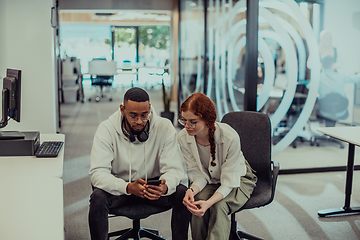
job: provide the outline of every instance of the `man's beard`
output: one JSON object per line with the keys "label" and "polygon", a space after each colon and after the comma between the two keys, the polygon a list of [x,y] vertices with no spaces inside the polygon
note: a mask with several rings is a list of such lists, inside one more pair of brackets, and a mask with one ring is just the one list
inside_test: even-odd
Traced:
{"label": "man's beard", "polygon": [[137,131],[138,130],[133,129],[131,125],[125,117],[125,120],[130,129],[130,131],[131,131],[133,135],[138,135],[142,133],[143,132],[146,125],[141,128],[141,129]]}

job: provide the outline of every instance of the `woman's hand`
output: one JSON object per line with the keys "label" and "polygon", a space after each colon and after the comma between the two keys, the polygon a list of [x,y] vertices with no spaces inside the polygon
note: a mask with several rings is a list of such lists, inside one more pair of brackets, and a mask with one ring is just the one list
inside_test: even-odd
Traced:
{"label": "woman's hand", "polygon": [[195,200],[194,199],[194,195],[193,191],[189,188],[186,192],[184,197],[183,199],[183,203],[189,210],[189,212],[191,208],[193,209],[197,209],[196,205],[193,204]]}
{"label": "woman's hand", "polygon": [[196,201],[192,204],[197,208],[188,208],[189,211],[193,214],[199,217],[202,217],[205,213],[212,205],[209,201],[198,200],[200,201]]}
{"label": "woman's hand", "polygon": [[[223,199],[223,195],[219,192],[215,192],[208,200],[204,201],[205,200],[192,201],[190,205],[189,206],[185,205],[192,214],[197,216],[202,217],[208,209],[216,203],[222,200]],[[189,191],[187,191],[186,194],[186,196]]]}

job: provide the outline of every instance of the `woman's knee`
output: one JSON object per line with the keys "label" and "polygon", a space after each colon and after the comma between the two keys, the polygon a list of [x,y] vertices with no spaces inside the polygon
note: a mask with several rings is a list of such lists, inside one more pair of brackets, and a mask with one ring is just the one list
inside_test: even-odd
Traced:
{"label": "woman's knee", "polygon": [[211,214],[222,215],[227,216],[230,212],[230,211],[229,207],[225,201],[220,201],[216,203],[210,208]]}
{"label": "woman's knee", "polygon": [[195,200],[208,200],[213,194],[215,190],[211,189],[208,184],[204,189],[197,194],[195,196]]}

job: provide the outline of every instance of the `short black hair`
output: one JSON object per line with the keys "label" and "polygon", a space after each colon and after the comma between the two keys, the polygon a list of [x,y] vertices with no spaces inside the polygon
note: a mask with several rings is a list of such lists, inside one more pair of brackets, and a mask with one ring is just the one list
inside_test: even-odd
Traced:
{"label": "short black hair", "polygon": [[136,102],[144,102],[149,101],[149,97],[148,93],[144,90],[140,88],[136,87],[135,87],[128,89],[124,96],[124,103],[128,101],[129,100]]}

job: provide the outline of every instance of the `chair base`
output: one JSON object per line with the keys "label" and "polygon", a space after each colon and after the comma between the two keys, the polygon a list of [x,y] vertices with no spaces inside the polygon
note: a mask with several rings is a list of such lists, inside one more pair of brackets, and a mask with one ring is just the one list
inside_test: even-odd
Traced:
{"label": "chair base", "polygon": [[[112,96],[109,96],[109,97],[103,94],[103,87],[105,86],[100,86],[100,90],[99,94],[95,97],[94,97],[88,98],[88,102],[89,101],[93,100],[91,99],[94,98],[96,102],[98,102],[102,99],[105,98],[109,98],[109,101],[112,101]],[[109,93],[111,90],[112,89],[109,89]]]}
{"label": "chair base", "polygon": [[237,230],[237,222],[235,219],[235,213],[231,214],[231,228],[230,233],[229,240],[239,240],[243,239],[256,240],[264,240],[262,239],[257,237],[239,230]]}
{"label": "chair base", "polygon": [[230,234],[230,236],[229,240],[239,240],[243,239],[256,240],[264,240],[262,239],[257,237],[244,232],[239,230],[238,230],[235,232]]}
{"label": "chair base", "polygon": [[315,137],[311,139],[310,144],[312,146],[317,145],[315,146],[319,146],[323,145],[321,142],[325,144],[330,143],[331,145],[331,143],[339,145],[340,148],[343,149],[345,147],[343,143],[339,140],[326,136],[321,136],[319,137]]}
{"label": "chair base", "polygon": [[114,232],[109,233],[108,235],[108,239],[110,239],[110,237],[121,236],[115,239],[118,240],[122,240],[132,238],[130,239],[139,240],[145,237],[154,240],[166,240],[166,239],[159,235],[159,234],[158,230],[140,227],[140,220],[133,220],[133,228],[130,228]]}

